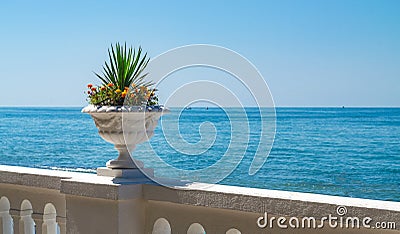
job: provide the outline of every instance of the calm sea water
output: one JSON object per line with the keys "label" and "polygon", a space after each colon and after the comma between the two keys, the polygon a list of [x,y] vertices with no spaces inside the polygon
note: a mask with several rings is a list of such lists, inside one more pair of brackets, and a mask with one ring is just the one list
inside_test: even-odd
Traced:
{"label": "calm sea water", "polygon": [[[250,108],[245,110],[249,119],[235,119],[249,124],[251,130],[249,144],[242,161],[234,171],[220,183],[231,185],[305,192],[384,200],[400,201],[400,108],[277,108],[277,125],[275,141],[271,153],[263,167],[255,175],[249,176],[248,171],[259,140],[258,132],[260,121],[257,110]],[[1,107],[0,112],[0,164],[79,171],[94,173],[94,169],[105,165],[106,161],[115,157],[116,153],[112,145],[105,142],[98,136],[96,127],[89,116],[80,112],[80,108],[15,108]],[[213,164],[218,161],[229,147],[231,125],[225,112],[220,109],[195,108],[182,112],[179,119],[179,131],[184,141],[170,142],[165,139],[159,125],[151,143],[158,155],[169,164],[182,169],[199,169]],[[215,128],[215,137],[211,148],[197,156],[190,155],[178,144],[194,144],[202,139],[198,127],[206,121],[212,122],[214,127],[204,128],[205,136]],[[138,158],[144,160],[147,166],[155,167],[156,175],[170,177],[175,175],[163,174],[163,169],[146,157],[146,148],[139,145],[136,154]],[[180,112],[176,109],[172,109],[172,113],[163,117],[163,127],[168,126]]]}

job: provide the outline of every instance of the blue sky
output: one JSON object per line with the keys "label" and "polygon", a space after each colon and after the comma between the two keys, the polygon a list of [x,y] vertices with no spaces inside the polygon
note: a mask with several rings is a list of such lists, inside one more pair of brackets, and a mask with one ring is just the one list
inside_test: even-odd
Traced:
{"label": "blue sky", "polygon": [[[92,71],[99,71],[106,57],[106,51],[110,44],[116,42],[126,42],[134,46],[140,45],[153,57],[175,47],[196,43],[213,44],[229,48],[248,58],[261,72],[268,84],[277,106],[400,106],[400,1],[370,1],[362,0],[340,1],[309,1],[118,1],[2,1],[0,8],[0,78],[2,86],[0,93],[0,105],[73,106],[86,105],[84,92],[87,83],[98,83]],[[173,82],[167,85],[173,88]]]}

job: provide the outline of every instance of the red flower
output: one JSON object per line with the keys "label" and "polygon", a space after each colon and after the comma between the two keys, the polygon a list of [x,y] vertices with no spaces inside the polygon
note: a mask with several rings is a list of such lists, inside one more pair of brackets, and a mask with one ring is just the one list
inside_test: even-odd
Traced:
{"label": "red flower", "polygon": [[92,84],[88,84],[87,86],[90,90],[93,86]]}
{"label": "red flower", "polygon": [[94,87],[90,89],[93,91],[96,91],[96,88]]}

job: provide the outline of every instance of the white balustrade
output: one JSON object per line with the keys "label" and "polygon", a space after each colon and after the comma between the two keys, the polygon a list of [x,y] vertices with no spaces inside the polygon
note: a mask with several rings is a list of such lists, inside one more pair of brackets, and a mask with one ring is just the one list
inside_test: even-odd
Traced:
{"label": "white balustrade", "polygon": [[[35,222],[32,217],[33,212],[32,203],[26,199],[21,202],[21,208],[19,212],[19,217],[18,230],[20,231],[15,230],[17,232],[20,234],[36,234],[36,226]],[[43,221],[42,230],[42,234],[60,234],[60,227],[57,222],[57,215],[55,207],[52,203],[47,203],[44,208]],[[10,202],[7,197],[3,196],[0,199],[0,234],[14,234],[14,227],[13,219],[10,213]]]}
{"label": "white balustrade", "polygon": [[[375,221],[400,221],[400,203],[396,202],[370,200],[280,191],[236,187],[220,185],[207,185],[196,183],[180,184],[172,188],[163,187],[155,184],[142,184],[138,181],[131,183],[113,178],[98,176],[94,174],[66,172],[6,166],[0,166],[0,234],[65,234],[69,233],[96,234],[108,234],[143,233],[162,234],[181,233],[194,234],[215,233],[235,234],[248,233],[258,233],[262,231],[256,224],[257,220],[267,207],[272,216],[281,216],[304,217],[313,214],[323,216],[335,211],[337,204],[343,204],[354,214],[367,215],[372,213]],[[343,233],[342,229],[333,230],[328,228],[313,230],[309,233],[315,233],[323,232],[339,234]],[[395,226],[394,230],[379,230],[379,233],[396,233],[400,228]],[[366,229],[354,230],[354,233],[365,233]]]}

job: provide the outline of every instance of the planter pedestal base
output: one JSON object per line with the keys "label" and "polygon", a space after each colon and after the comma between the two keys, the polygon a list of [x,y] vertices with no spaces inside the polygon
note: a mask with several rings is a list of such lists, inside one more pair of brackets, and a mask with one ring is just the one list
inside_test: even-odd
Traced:
{"label": "planter pedestal base", "polygon": [[[97,175],[99,176],[103,176],[119,178],[136,178],[147,178],[147,176],[145,175],[154,176],[154,170],[151,168],[147,168],[137,169],[139,168],[133,169],[112,169],[105,167],[99,167],[101,168],[97,168]],[[147,175],[143,174],[142,169],[146,174]]]}

